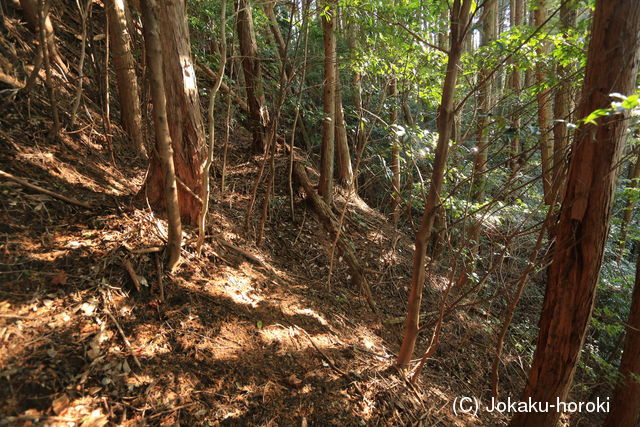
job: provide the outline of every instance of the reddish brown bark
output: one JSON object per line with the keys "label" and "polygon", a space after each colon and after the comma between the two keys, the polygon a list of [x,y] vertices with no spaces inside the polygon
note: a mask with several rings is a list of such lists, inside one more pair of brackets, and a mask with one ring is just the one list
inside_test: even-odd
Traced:
{"label": "reddish brown bark", "polygon": [[611,404],[611,411],[605,420],[604,427],[635,426],[640,425],[640,256],[636,265],[636,275],[629,318],[627,323],[625,343],[620,368],[620,378],[616,386]]}
{"label": "reddish brown bark", "polygon": [[[539,327],[537,345],[523,400],[554,403],[557,398],[565,400],[571,383],[595,299],[595,292],[608,230],[612,198],[616,180],[616,168],[620,158],[625,127],[624,115],[619,114],[599,119],[597,124],[582,125],[578,128],[569,168],[566,191],[556,232],[556,240]],[[616,2],[597,0],[582,95],[577,117],[585,117],[595,110],[609,107],[611,102],[610,94],[615,92],[632,94],[635,84],[640,43],[637,36],[640,31],[640,3],[635,0],[621,0]],[[517,413],[510,422],[512,426],[555,426],[560,415],[557,411]]]}
{"label": "reddish brown bark", "polygon": [[324,11],[321,17],[323,33],[324,63],[323,108],[324,118],[322,122],[322,133],[321,156],[320,174],[318,190],[327,205],[331,206],[333,198],[333,178],[335,155],[335,115],[336,59],[335,16],[335,0],[327,0],[323,3],[328,9]]}
{"label": "reddish brown bark", "polygon": [[254,28],[252,12],[252,5],[250,0],[238,0],[236,3],[237,15],[236,26],[238,35],[241,57],[241,61],[245,84],[246,93],[249,110],[249,121],[253,136],[253,147],[254,151],[262,151],[266,145],[267,126],[269,122],[269,116],[266,107],[266,101],[262,86],[262,75],[261,66],[258,58],[257,45]]}
{"label": "reddish brown bark", "polygon": [[[204,129],[194,67],[191,57],[189,34],[186,18],[185,2],[179,0],[165,0],[160,3],[158,13],[163,62],[165,94],[167,99],[167,118],[173,146],[173,154],[178,185],[178,193],[180,208],[180,215],[184,223],[195,225],[198,219],[201,203],[193,194],[198,194],[201,185],[203,157]],[[151,159],[149,172],[145,186],[146,194],[151,205],[155,207],[165,207],[164,199],[163,176],[158,156],[154,154]]]}
{"label": "reddish brown bark", "polygon": [[336,80],[335,103],[335,139],[337,167],[337,177],[338,181],[346,190],[353,190],[353,171],[350,152],[346,130],[342,100],[342,94],[337,63],[336,65]]}
{"label": "reddish brown bark", "polygon": [[430,185],[421,224],[416,234],[413,260],[411,286],[408,301],[407,315],[404,325],[404,336],[396,364],[400,367],[407,367],[413,354],[419,331],[419,319],[425,276],[425,268],[427,244],[432,233],[436,213],[440,203],[440,194],[442,187],[449,146],[455,117],[454,104],[455,87],[458,75],[458,65],[462,51],[472,0],[454,0],[451,13],[450,47],[442,96],[437,123],[437,128],[439,133]]}
{"label": "reddish brown bark", "polygon": [[168,270],[172,271],[179,263],[182,234],[175,171],[173,157],[172,142],[167,117],[166,93],[163,79],[161,39],[157,16],[158,12],[158,7],[155,0],[143,0],[142,2],[145,42],[149,66],[150,87],[153,105],[153,113],[156,135],[158,159],[162,176],[162,181],[168,217],[168,242],[167,246],[168,258]]}
{"label": "reddish brown bark", "polygon": [[112,56],[117,79],[117,84],[120,103],[120,114],[122,123],[131,141],[131,146],[144,157],[147,156],[142,129],[142,119],[138,85],[135,62],[131,50],[132,42],[126,19],[127,11],[127,3],[122,0],[109,0],[106,5],[109,16],[109,27]]}

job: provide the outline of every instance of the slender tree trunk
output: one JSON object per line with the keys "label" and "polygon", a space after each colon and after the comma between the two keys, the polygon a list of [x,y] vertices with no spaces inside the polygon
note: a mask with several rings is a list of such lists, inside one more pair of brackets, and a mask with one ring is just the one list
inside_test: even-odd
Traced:
{"label": "slender tree trunk", "polygon": [[[164,86],[167,102],[167,118],[172,142],[174,162],[178,184],[178,197],[182,221],[196,226],[202,203],[197,195],[201,186],[204,151],[204,128],[194,67],[192,62],[188,27],[186,17],[186,6],[183,0],[165,0],[158,3],[158,15],[163,63]],[[151,205],[155,207],[164,207],[164,180],[159,158],[154,153],[150,161],[150,168],[145,187],[146,194]]]}
{"label": "slender tree trunk", "polygon": [[[553,148],[553,177],[552,190],[554,194],[560,194],[564,188],[566,176],[566,167],[567,151],[569,144],[569,128],[567,125],[571,120],[570,114],[573,109],[571,99],[571,82],[570,77],[571,71],[571,67],[563,65],[559,63],[556,67],[557,78],[561,81],[554,95],[554,111],[555,121],[553,125],[553,135],[554,139]],[[575,26],[576,18],[576,12],[572,0],[561,2],[560,9],[560,15],[561,29],[565,38],[568,36],[567,31]]]}
{"label": "slender tree trunk", "polygon": [[604,427],[635,426],[640,425],[640,256],[636,265],[636,276],[629,317],[627,322],[625,343],[620,368],[620,378],[616,386],[611,404],[611,409],[603,425]]}
{"label": "slender tree trunk", "polygon": [[[537,94],[538,109],[539,144],[540,144],[542,168],[542,179],[545,203],[549,204],[552,198],[553,168],[553,136],[551,132],[552,110],[552,99],[550,89],[544,88]],[[534,24],[539,27],[543,25],[547,17],[546,11],[547,7],[546,0],[539,0],[537,7],[533,12],[534,16]],[[535,73],[536,83],[539,85],[544,85],[546,80],[544,64],[540,63],[536,66]],[[548,54],[549,48],[548,42],[544,41],[537,47],[537,54],[541,59]]]}
{"label": "slender tree trunk", "polygon": [[334,145],[335,137],[335,118],[336,60],[336,41],[335,34],[336,0],[325,0],[322,4],[327,7],[321,17],[323,31],[324,65],[323,106],[324,117],[322,125],[321,166],[318,191],[327,205],[331,206],[333,198]]}
{"label": "slender tree trunk", "polygon": [[389,93],[391,98],[392,106],[390,114],[391,134],[391,158],[392,188],[391,209],[393,225],[397,225],[399,221],[400,211],[400,203],[401,199],[400,194],[400,183],[401,179],[400,174],[400,152],[399,141],[396,130],[398,114],[398,109],[397,82],[395,77],[392,77],[389,87]]}
{"label": "slender tree trunk", "polygon": [[269,122],[269,114],[266,105],[266,99],[263,91],[261,66],[258,58],[257,45],[254,28],[252,13],[252,5],[250,0],[237,0],[236,4],[237,14],[236,24],[239,41],[242,67],[249,110],[249,117],[250,125],[253,135],[253,149],[257,152],[263,151],[266,147],[267,129]]}
{"label": "slender tree trunk", "polygon": [[[509,162],[512,173],[515,173],[522,164],[520,141],[519,133],[521,124],[519,112],[514,112],[511,117],[511,125],[512,131],[510,145],[511,149]],[[510,17],[512,26],[520,26],[523,24],[524,0],[511,0],[510,7]],[[521,71],[517,69],[514,64],[514,68],[511,75],[511,85],[512,91],[515,97],[519,98],[522,88],[521,75]]]}
{"label": "slender tree trunk", "polygon": [[440,197],[454,120],[454,103],[455,87],[458,75],[458,66],[467,27],[472,0],[454,0],[451,12],[450,46],[441,103],[438,111],[437,128],[439,133],[430,185],[421,224],[416,234],[412,273],[411,287],[408,302],[407,316],[404,325],[404,336],[396,364],[401,367],[407,367],[414,351],[419,329],[419,317],[425,277],[426,248],[433,228],[434,220],[440,201]]}
{"label": "slender tree trunk", "polygon": [[112,56],[116,73],[120,107],[121,121],[130,139],[132,147],[144,157],[147,157],[142,128],[142,120],[138,84],[136,73],[136,64],[131,51],[132,39],[128,29],[126,15],[127,3],[123,0],[109,0],[106,5],[109,16],[109,27]]}
{"label": "slender tree trunk", "polygon": [[38,9],[38,16],[40,25],[38,27],[39,41],[41,46],[43,46],[42,51],[43,62],[46,78],[45,82],[51,106],[53,122],[53,126],[49,134],[49,138],[58,138],[61,127],[59,115],[57,101],[57,93],[51,68],[51,57],[50,59],[51,49],[45,48],[49,35],[47,21],[49,18],[48,12],[49,8],[49,0],[39,0]]}
{"label": "slender tree trunk", "polygon": [[337,177],[338,181],[345,189],[349,191],[353,190],[353,172],[345,122],[342,100],[342,94],[339,73],[339,68],[336,62],[336,79],[335,102],[335,137],[337,168]]}
{"label": "slender tree trunk", "polygon": [[[57,48],[53,24],[48,12],[45,17],[45,23],[44,27],[45,31],[45,46],[46,44],[50,61],[55,63],[66,73],[69,71],[66,65],[62,60]],[[29,24],[36,32],[38,35],[40,24],[38,10],[38,0],[19,0],[23,13]]]}
{"label": "slender tree trunk", "polygon": [[[629,224],[631,223],[635,202],[633,198],[629,196],[625,203],[618,241],[618,263],[622,258],[626,245],[627,236]],[[639,154],[629,171],[628,178],[630,180],[629,187],[633,189],[637,187],[640,180],[640,156]]]}
{"label": "slender tree trunk", "polygon": [[142,11],[144,35],[150,71],[149,75],[151,82],[150,86],[153,105],[153,114],[156,137],[156,142],[163,182],[164,198],[166,203],[168,220],[168,270],[172,272],[179,262],[182,235],[179,204],[173,155],[172,142],[168,120],[166,96],[163,74],[163,58],[161,46],[161,40],[157,16],[158,8],[155,0],[142,0]]}
{"label": "slender tree trunk", "polygon": [[[583,125],[577,129],[575,143],[570,162],[567,185],[556,233],[556,240],[539,327],[537,345],[523,400],[554,403],[557,398],[565,400],[577,363],[594,303],[596,286],[607,236],[612,200],[616,179],[616,168],[622,153],[622,144],[625,128],[625,116],[620,113],[598,119],[597,124]],[[640,3],[636,0],[621,0],[616,2],[597,0],[594,15],[582,95],[577,117],[584,118],[597,109],[610,107],[610,93],[630,94],[634,91],[640,48]],[[516,413],[511,422],[511,426],[555,426],[561,413],[551,410],[547,412]]]}
{"label": "slender tree trunk", "polygon": [[[525,80],[524,84],[525,88],[531,88],[534,83],[534,68],[528,67],[525,71]],[[534,11],[529,7],[525,1],[525,5],[524,16],[527,16],[528,25],[533,26],[535,25]]]}
{"label": "slender tree trunk", "polygon": [[[360,153],[361,147],[364,146],[366,136],[364,130],[364,124],[362,120],[363,116],[362,88],[361,81],[361,75],[359,71],[353,71],[351,79],[352,92],[353,96],[353,102],[358,119],[355,131],[354,144],[355,153]],[[356,20],[352,18],[348,20],[346,32],[347,32],[347,42],[349,50],[349,53],[352,57],[355,56],[358,49],[356,34]],[[354,175],[353,182],[354,190],[357,191],[358,177]],[[356,175],[359,171],[355,171]]]}
{"label": "slender tree trunk", "polygon": [[[476,133],[477,137],[476,153],[474,162],[471,197],[473,203],[482,203],[485,197],[486,175],[489,144],[488,132],[489,116],[492,106],[492,93],[493,79],[488,77],[491,70],[483,67],[478,78],[486,82],[479,87],[478,96],[477,129]],[[497,5],[497,0],[487,0],[484,4],[484,8],[482,16],[482,35],[481,46],[488,46],[496,39]],[[469,232],[469,238],[472,243],[471,256],[475,257],[478,253],[481,221],[473,219]]]}
{"label": "slender tree trunk", "polygon": [[286,73],[287,79],[292,75],[292,68],[287,59],[287,44],[283,36],[275,14],[275,10],[274,10],[276,2],[270,0],[263,4],[263,9],[268,19],[269,27],[274,38],[279,56]]}

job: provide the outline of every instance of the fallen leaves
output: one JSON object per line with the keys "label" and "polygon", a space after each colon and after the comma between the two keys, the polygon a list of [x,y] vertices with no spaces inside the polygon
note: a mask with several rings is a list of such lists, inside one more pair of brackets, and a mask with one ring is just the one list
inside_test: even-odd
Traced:
{"label": "fallen leaves", "polygon": [[62,271],[59,271],[51,278],[50,283],[52,285],[66,285],[68,277],[66,272]]}

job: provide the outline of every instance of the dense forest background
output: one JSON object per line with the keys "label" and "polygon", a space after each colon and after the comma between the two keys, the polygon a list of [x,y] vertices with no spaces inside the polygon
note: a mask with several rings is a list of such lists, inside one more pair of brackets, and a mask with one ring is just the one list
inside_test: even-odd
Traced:
{"label": "dense forest background", "polygon": [[[237,425],[640,425],[640,225],[636,207],[640,195],[639,118],[640,4],[635,0],[368,0],[190,0],[2,0],[0,10],[0,424],[5,425]],[[490,401],[591,402],[594,410],[500,411],[485,410]],[[458,404],[465,397],[481,407],[475,413]]]}

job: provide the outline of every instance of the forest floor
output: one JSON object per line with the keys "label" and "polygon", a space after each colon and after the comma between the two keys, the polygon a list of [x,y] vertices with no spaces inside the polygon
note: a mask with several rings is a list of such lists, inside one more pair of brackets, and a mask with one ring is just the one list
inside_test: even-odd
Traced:
{"label": "forest floor", "polygon": [[[164,220],[157,218],[137,195],[146,173],[132,158],[128,160],[119,138],[114,138],[115,166],[103,135],[87,132],[64,136],[61,142],[47,142],[41,116],[15,105],[0,121],[0,169],[46,188],[91,204],[88,210],[27,189],[9,180],[0,180],[0,412],[5,418],[0,423],[26,425],[37,421],[49,424],[147,424],[356,425],[374,424],[471,425],[475,420],[454,416],[451,407],[454,398],[488,388],[485,373],[491,349],[479,350],[492,341],[482,327],[482,319],[460,313],[446,323],[446,340],[416,387],[411,387],[392,367],[402,331],[400,320],[405,311],[412,250],[411,240],[360,200],[349,205],[344,232],[367,267],[374,297],[386,322],[378,320],[348,279],[348,270],[336,252],[331,283],[327,281],[331,241],[300,194],[296,195],[294,221],[288,208],[287,157],[277,157],[276,195],[260,248],[253,243],[255,220],[245,232],[242,223],[262,157],[247,157],[248,146],[241,137],[232,143],[226,192],[215,191],[203,257],[194,254],[195,230],[187,228],[182,264],[174,275],[163,274],[164,302],[159,297],[158,253],[136,253],[141,249],[163,245]],[[137,292],[123,264],[128,259],[143,285]],[[426,307],[438,301],[436,279]],[[345,201],[337,197],[339,210]]]}
{"label": "forest floor", "polygon": [[[35,53],[31,32],[16,19],[4,17],[0,58],[0,106],[0,169],[40,186],[90,204],[90,209],[78,207],[0,177],[0,425],[343,425],[501,425],[508,417],[481,412],[480,417],[456,416],[451,408],[456,397],[474,396],[487,401],[490,395],[489,367],[495,350],[493,329],[487,326],[488,310],[457,311],[444,322],[443,341],[414,387],[393,366],[401,337],[407,297],[413,248],[410,230],[400,231],[360,199],[337,194],[336,207],[339,212],[347,203],[343,234],[352,244],[366,271],[381,317],[374,316],[359,291],[350,284],[348,269],[337,251],[330,271],[332,242],[300,192],[295,192],[293,217],[289,208],[288,159],[284,152],[275,156],[275,189],[261,245],[255,244],[263,191],[258,191],[257,204],[246,229],[245,216],[263,156],[249,156],[248,140],[239,127],[230,140],[226,188],[220,191],[220,163],[215,165],[212,204],[203,256],[194,253],[196,230],[186,227],[182,264],[173,275],[158,270],[162,255],[147,248],[162,246],[166,222],[151,211],[140,192],[147,170],[125,146],[123,133],[114,122],[109,140],[105,136],[99,107],[89,99],[100,99],[97,84],[87,84],[86,108],[80,110],[78,131],[65,133],[55,142],[48,139],[51,106],[40,81],[27,99],[15,97]],[[504,394],[519,395],[525,376],[525,362],[506,353],[501,384]],[[424,300],[427,321],[434,318],[446,278],[430,277]],[[73,86],[61,85],[59,95],[63,123],[67,122]],[[431,332],[427,329],[419,342],[416,358],[424,351]],[[142,285],[138,291],[124,265],[129,263]],[[67,26],[58,25],[60,39],[73,37]]]}

